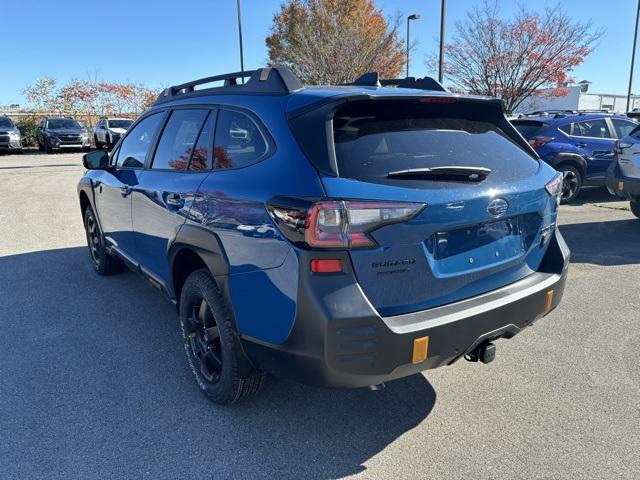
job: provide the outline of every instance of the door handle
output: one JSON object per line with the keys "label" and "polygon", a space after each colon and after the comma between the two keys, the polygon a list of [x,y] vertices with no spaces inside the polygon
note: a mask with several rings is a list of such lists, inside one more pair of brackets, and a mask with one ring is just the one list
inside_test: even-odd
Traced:
{"label": "door handle", "polygon": [[173,194],[168,195],[166,199],[166,204],[169,205],[176,207],[181,208],[184,206],[185,202],[183,198],[178,194],[173,193]]}
{"label": "door handle", "polygon": [[121,194],[124,196],[126,196],[131,193],[132,189],[128,185],[124,185],[120,187]]}

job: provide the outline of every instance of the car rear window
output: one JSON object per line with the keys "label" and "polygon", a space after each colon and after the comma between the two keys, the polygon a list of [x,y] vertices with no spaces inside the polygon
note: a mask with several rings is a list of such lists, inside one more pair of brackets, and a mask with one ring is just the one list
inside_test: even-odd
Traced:
{"label": "car rear window", "polygon": [[548,127],[548,124],[540,121],[524,120],[516,120],[512,121],[513,125],[524,138],[528,139],[536,135],[541,129]]}
{"label": "car rear window", "polygon": [[392,171],[409,169],[451,166],[483,167],[506,174],[499,177],[510,177],[510,172],[534,172],[538,165],[536,160],[516,144],[514,140],[497,126],[483,110],[468,104],[422,104],[415,102],[364,101],[346,105],[336,111],[333,121],[334,143],[339,176],[378,183],[387,183],[387,174]]}

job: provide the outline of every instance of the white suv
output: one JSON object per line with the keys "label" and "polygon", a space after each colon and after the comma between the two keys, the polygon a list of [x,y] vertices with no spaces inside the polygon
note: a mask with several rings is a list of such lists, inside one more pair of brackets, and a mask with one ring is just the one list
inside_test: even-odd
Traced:
{"label": "white suv", "polygon": [[127,130],[133,122],[131,119],[123,118],[102,118],[95,126],[93,132],[95,146],[99,149],[105,146],[110,149],[118,142],[120,138]]}

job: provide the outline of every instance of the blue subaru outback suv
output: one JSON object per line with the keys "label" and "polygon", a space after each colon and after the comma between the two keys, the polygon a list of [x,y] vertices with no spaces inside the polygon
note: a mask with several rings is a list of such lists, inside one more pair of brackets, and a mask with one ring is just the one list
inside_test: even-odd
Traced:
{"label": "blue subaru outback suv", "polygon": [[544,161],[564,174],[562,203],[570,203],[577,198],[583,186],[605,186],[606,171],[614,158],[615,141],[627,135],[639,124],[625,116],[607,114],[602,112],[576,111],[548,111],[526,116],[512,121],[517,130],[525,137]]}
{"label": "blue subaru outback suv", "polygon": [[[216,403],[228,404],[261,389],[267,372],[310,384],[344,387],[379,387],[383,382],[465,359],[487,363],[495,357],[495,340],[512,337],[556,307],[563,294],[570,252],[555,226],[562,176],[543,161],[507,120],[500,100],[450,94],[432,79],[380,80],[376,73],[364,75],[348,86],[305,87],[284,67],[275,67],[202,79],[166,89],[151,108],[140,117],[110,153],[96,150],[83,157],[87,172],[79,182],[78,191],[93,268],[100,274],[113,274],[128,265],[177,305],[187,359],[200,389]],[[203,88],[213,81],[225,81],[222,87]]]}

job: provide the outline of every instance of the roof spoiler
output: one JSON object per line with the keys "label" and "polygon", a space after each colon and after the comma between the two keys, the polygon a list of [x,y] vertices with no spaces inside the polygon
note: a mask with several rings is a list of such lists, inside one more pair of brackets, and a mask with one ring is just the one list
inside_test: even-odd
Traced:
{"label": "roof spoiler", "polygon": [[446,92],[447,91],[442,84],[431,77],[426,76],[422,78],[408,77],[400,79],[381,79],[379,72],[369,72],[362,75],[350,83],[346,83],[342,85],[363,86],[369,86],[374,87],[389,86],[401,88],[417,89]]}

